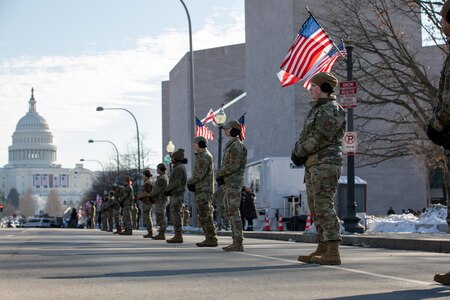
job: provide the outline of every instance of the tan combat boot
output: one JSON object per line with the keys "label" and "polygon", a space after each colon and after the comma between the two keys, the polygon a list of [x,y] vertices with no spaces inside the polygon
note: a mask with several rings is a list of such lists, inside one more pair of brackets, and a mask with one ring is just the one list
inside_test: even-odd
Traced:
{"label": "tan combat boot", "polygon": [[317,248],[315,251],[308,255],[301,255],[298,257],[298,261],[305,263],[312,263],[311,259],[315,256],[320,256],[325,253],[327,252],[327,246],[326,242],[320,241],[319,242]]}
{"label": "tan combat boot", "polygon": [[165,237],[165,230],[160,229],[159,234],[153,237],[152,238],[152,239],[157,240],[163,240],[167,239]]}
{"label": "tan combat boot", "polygon": [[154,232],[150,231],[145,235],[144,234],[143,238],[152,238],[153,237],[153,233]]}
{"label": "tan combat boot", "polygon": [[176,232],[175,230],[175,236],[171,239],[166,240],[167,243],[183,243],[182,232],[181,230],[177,230]]}
{"label": "tan combat boot", "polygon": [[340,256],[338,248],[339,248],[339,241],[331,241],[327,242],[327,251],[323,254],[320,256],[313,256],[311,260],[312,263],[315,263],[323,265],[340,265],[341,263]]}
{"label": "tan combat boot", "polygon": [[244,250],[243,243],[243,239],[241,238],[236,238],[233,244],[227,247],[222,248],[226,251],[231,252],[229,251],[243,252]]}
{"label": "tan combat boot", "polygon": [[450,285],[450,272],[449,272],[445,274],[436,274],[434,277],[434,281],[435,281],[444,285]]}
{"label": "tan combat boot", "polygon": [[217,247],[218,245],[218,240],[216,236],[211,236],[213,237],[207,237],[203,242],[197,243],[195,244],[199,247]]}
{"label": "tan combat boot", "polygon": [[231,245],[226,246],[222,248],[223,250],[228,251],[227,249],[231,248],[235,243],[235,238],[233,237],[232,236],[233,242]]}

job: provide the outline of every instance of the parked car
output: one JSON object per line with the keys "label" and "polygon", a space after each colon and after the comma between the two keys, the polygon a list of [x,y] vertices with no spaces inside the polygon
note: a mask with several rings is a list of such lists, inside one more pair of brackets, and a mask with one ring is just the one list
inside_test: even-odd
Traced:
{"label": "parked car", "polygon": [[38,227],[42,227],[46,228],[50,227],[50,219],[48,218],[43,218],[31,217],[33,218],[29,218],[25,219],[22,225],[22,227],[29,228]]}

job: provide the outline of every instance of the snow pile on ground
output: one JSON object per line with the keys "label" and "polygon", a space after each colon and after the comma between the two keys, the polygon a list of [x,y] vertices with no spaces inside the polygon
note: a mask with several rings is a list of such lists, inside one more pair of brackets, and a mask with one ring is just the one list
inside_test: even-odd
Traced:
{"label": "snow pile on ground", "polygon": [[438,224],[446,224],[447,207],[439,204],[435,205],[431,205],[418,217],[410,213],[400,215],[396,214],[384,217],[367,216],[366,218],[367,232],[405,232],[428,233],[439,233]]}

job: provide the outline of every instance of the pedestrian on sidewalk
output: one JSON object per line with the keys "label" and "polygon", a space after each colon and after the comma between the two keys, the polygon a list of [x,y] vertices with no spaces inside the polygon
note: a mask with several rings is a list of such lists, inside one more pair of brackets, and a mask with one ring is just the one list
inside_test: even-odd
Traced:
{"label": "pedestrian on sidewalk", "polygon": [[308,204],[311,212],[311,216],[318,232],[318,246],[315,252],[308,255],[300,255],[297,260],[307,263],[317,263],[323,265],[341,265],[340,255],[338,249],[341,238],[339,232],[339,224],[334,205],[334,198],[343,163],[341,145],[346,126],[344,109],[336,102],[336,97],[333,93],[339,81],[329,72],[320,72],[312,77],[310,91],[313,99],[312,106],[304,122],[303,130],[300,135],[291,154],[291,161],[298,166],[305,166],[305,181],[307,189]]}
{"label": "pedestrian on sidewalk", "polygon": [[[448,54],[441,72],[441,76],[435,106],[433,110],[433,114],[429,122],[427,130],[427,135],[434,144],[445,147],[444,153],[446,157],[446,170],[445,174],[450,174],[450,115],[450,54]],[[448,39],[447,42],[450,46],[450,0],[447,0],[443,5],[441,11],[441,17],[442,31]],[[443,274],[436,274],[433,280],[445,285],[450,285],[450,272]],[[450,224],[450,201],[447,201],[448,212],[447,213],[447,223]],[[450,187],[446,184],[447,195],[449,195]]]}
{"label": "pedestrian on sidewalk", "polygon": [[[255,201],[255,197],[256,197],[253,191],[252,187],[248,187],[244,186],[242,189],[241,196],[241,209],[240,207],[242,217],[243,227],[245,231],[253,231],[253,219],[257,218],[256,206]],[[247,221],[247,227],[245,227],[245,221]]]}

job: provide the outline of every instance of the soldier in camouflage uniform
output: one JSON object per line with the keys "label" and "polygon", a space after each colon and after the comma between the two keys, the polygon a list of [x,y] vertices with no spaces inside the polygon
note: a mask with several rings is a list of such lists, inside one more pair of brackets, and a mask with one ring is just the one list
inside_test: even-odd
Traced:
{"label": "soldier in camouflage uniform", "polygon": [[122,202],[122,214],[124,229],[125,230],[119,234],[124,235],[132,235],[133,227],[132,229],[131,214],[131,205],[133,204],[134,196],[133,189],[131,185],[131,178],[128,176],[126,176],[124,181],[125,181],[123,189]]}
{"label": "soldier in camouflage uniform", "polygon": [[105,198],[105,203],[103,213],[104,211],[105,217],[105,223],[108,225],[104,228],[109,232],[112,232],[113,230],[113,216],[112,201],[112,197],[110,196],[106,197]]}
{"label": "soldier in camouflage uniform", "polygon": [[153,199],[149,197],[153,186],[151,180],[152,175],[150,170],[144,170],[143,174],[145,178],[143,190],[138,198],[142,201],[143,216],[144,224],[146,224],[147,234],[142,237],[147,238],[153,238],[153,226],[152,217],[153,203],[154,203]]}
{"label": "soldier in camouflage uniform", "polygon": [[[432,116],[428,126],[427,133],[428,136],[432,142],[439,146],[443,146],[446,159],[445,182],[446,190],[446,194],[450,196],[450,114],[450,54],[448,54],[441,72],[438,94]],[[441,18],[442,30],[447,38],[447,46],[450,46],[450,1],[448,0],[443,4],[441,11]],[[433,280],[445,285],[450,285],[450,272],[443,274],[436,274]],[[447,222],[450,226],[450,202],[447,198],[447,205],[448,209],[447,214]]]}
{"label": "soldier in camouflage uniform", "polygon": [[101,230],[103,231],[107,231],[107,227],[108,227],[106,216],[107,216],[106,212],[106,208],[108,199],[108,197],[105,197],[102,202],[100,206],[101,214],[100,216],[101,220]]}
{"label": "soldier in camouflage uniform", "polygon": [[134,203],[131,206],[131,210],[130,208],[131,213],[131,217],[132,227],[133,229],[138,230],[139,228],[139,210],[136,202],[132,202]]}
{"label": "soldier in camouflage uniform", "polygon": [[199,136],[194,139],[194,148],[196,155],[196,161],[192,177],[187,182],[187,186],[190,191],[195,193],[195,195],[198,207],[199,221],[205,236],[205,241],[195,244],[199,247],[218,247],[218,241],[213,220],[213,205],[212,207],[214,188],[214,165],[212,156],[207,149],[207,141],[203,136]]}
{"label": "soldier in camouflage uniform", "polygon": [[171,243],[183,243],[182,232],[182,223],[183,213],[182,209],[183,201],[183,196],[185,192],[186,185],[187,179],[186,169],[184,165],[189,161],[184,157],[184,149],[179,149],[172,154],[172,164],[174,164],[173,170],[171,174],[170,173],[169,183],[166,188],[164,194],[166,196],[170,196],[170,208],[172,219],[173,227],[174,225],[175,236],[171,239],[166,240],[166,242]]}
{"label": "soldier in camouflage uniform", "polygon": [[302,262],[332,265],[337,265],[341,263],[338,249],[341,238],[339,234],[339,224],[333,202],[343,163],[341,148],[341,140],[344,134],[346,125],[344,109],[336,101],[333,91],[339,81],[330,73],[322,72],[312,76],[310,90],[313,100],[313,106],[304,122],[304,127],[292,152],[291,159],[298,166],[305,165],[305,181],[307,189],[308,204],[313,220],[318,232],[318,246],[316,251],[308,255],[300,255],[298,260]]}
{"label": "soldier in camouflage uniform", "polygon": [[227,230],[229,229],[228,220],[226,216],[225,215],[225,211],[223,199],[223,185],[218,185],[216,189],[215,188],[214,198],[214,202],[216,210],[216,214],[217,230],[221,230],[223,229]]}
{"label": "soldier in camouflage uniform", "polygon": [[152,190],[149,195],[150,198],[154,199],[155,212],[156,222],[159,227],[159,231],[158,235],[154,236],[153,239],[158,240],[165,240],[166,220],[166,208],[168,204],[168,197],[164,195],[165,190],[168,184],[168,178],[165,173],[166,167],[164,163],[160,163],[157,167],[157,172],[159,176],[157,178]]}
{"label": "soldier in camouflage uniform", "polygon": [[89,216],[91,223],[91,229],[95,229],[96,227],[96,220],[97,218],[96,213],[96,209],[95,202],[91,201],[91,205],[89,209]]}
{"label": "soldier in camouflage uniform", "polygon": [[121,232],[122,231],[121,224],[121,195],[122,193],[117,184],[114,184],[112,188],[112,192],[110,194],[111,201],[112,215],[116,229],[116,231],[113,231],[113,234],[117,234]]}
{"label": "soldier in camouflage uniform", "polygon": [[242,128],[241,124],[236,119],[228,122],[223,126],[225,134],[229,139],[223,154],[223,160],[221,168],[217,170],[217,180],[218,184],[224,184],[223,198],[226,214],[230,222],[233,240],[233,244],[223,248],[226,251],[244,251],[243,242],[243,227],[239,207],[240,207],[241,191],[243,185],[243,180],[244,172],[247,161],[247,149],[240,139],[240,135]]}

